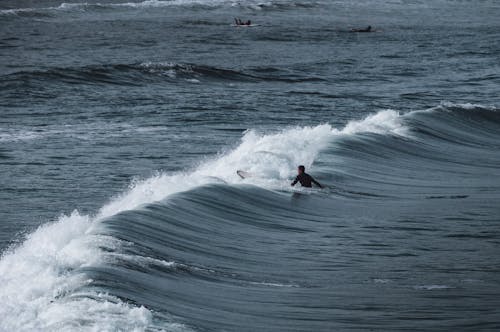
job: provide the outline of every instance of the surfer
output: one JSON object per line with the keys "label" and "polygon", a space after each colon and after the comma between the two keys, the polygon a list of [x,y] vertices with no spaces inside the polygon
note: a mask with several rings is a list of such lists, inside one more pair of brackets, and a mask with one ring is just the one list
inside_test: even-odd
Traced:
{"label": "surfer", "polygon": [[235,21],[235,25],[238,26],[251,26],[251,22],[252,21],[248,20],[245,22],[244,22],[240,19],[239,18],[235,18],[234,21]]}
{"label": "surfer", "polygon": [[351,32],[372,32],[372,27],[370,26],[366,27],[368,28],[362,29],[351,29]]}
{"label": "surfer", "polygon": [[305,168],[303,165],[299,165],[301,166],[298,166],[298,174],[294,181],[290,185],[293,186],[298,182],[304,187],[312,188],[312,183],[316,184],[318,187],[323,188],[321,184],[312,178],[309,174],[305,173]]}

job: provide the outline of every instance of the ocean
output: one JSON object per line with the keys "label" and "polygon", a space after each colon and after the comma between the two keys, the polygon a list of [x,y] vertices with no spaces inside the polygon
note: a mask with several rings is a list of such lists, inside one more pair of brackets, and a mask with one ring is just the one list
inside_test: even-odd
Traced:
{"label": "ocean", "polygon": [[[500,19],[500,2],[492,0],[356,0],[174,0],[62,2],[58,0],[1,0],[0,9],[0,331],[500,331]],[[290,187],[300,164],[325,188]],[[253,21],[250,27],[233,27],[234,18]],[[247,171],[252,175],[242,180],[235,171]],[[351,32],[371,25],[372,33]]]}

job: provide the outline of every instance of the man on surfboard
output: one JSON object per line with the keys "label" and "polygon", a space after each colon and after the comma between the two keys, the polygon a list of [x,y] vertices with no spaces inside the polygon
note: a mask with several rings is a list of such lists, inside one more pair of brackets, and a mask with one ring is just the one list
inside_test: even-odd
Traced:
{"label": "man on surfboard", "polygon": [[318,187],[323,188],[321,184],[312,178],[309,174],[305,173],[305,168],[303,165],[299,165],[301,166],[298,166],[298,174],[294,181],[291,184],[291,186],[294,186],[297,182],[301,182],[302,187],[306,187],[310,188],[312,187],[312,183],[316,184]]}
{"label": "man on surfboard", "polygon": [[368,28],[362,29],[351,29],[351,32],[372,32],[372,27],[370,26],[366,27]]}
{"label": "man on surfboard", "polygon": [[235,18],[234,21],[235,21],[235,25],[238,26],[251,26],[251,21],[249,20],[245,22],[244,22],[240,19],[239,18]]}

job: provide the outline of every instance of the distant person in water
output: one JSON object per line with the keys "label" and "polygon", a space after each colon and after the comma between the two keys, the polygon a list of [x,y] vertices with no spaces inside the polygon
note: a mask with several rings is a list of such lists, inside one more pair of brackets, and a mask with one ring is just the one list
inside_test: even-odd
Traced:
{"label": "distant person in water", "polygon": [[302,187],[306,187],[310,188],[312,187],[312,183],[316,184],[318,187],[323,188],[321,184],[312,178],[309,174],[305,173],[305,168],[303,165],[299,165],[301,166],[298,166],[298,174],[294,181],[291,184],[291,186],[294,186],[297,182],[301,182]]}
{"label": "distant person in water", "polygon": [[355,32],[372,32],[372,27],[370,26],[366,27],[368,28],[362,29],[353,29],[350,31]]}
{"label": "distant person in water", "polygon": [[235,18],[234,21],[235,21],[235,25],[240,26],[249,26],[251,25],[251,21],[249,20],[245,22],[244,22],[240,19],[239,18]]}

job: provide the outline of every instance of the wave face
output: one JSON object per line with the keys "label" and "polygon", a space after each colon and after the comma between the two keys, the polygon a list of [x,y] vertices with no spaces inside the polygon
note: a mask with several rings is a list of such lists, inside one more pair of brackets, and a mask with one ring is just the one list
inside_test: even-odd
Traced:
{"label": "wave face", "polygon": [[[203,163],[191,171],[160,174],[145,180],[134,182],[130,189],[103,206],[95,215],[82,215],[76,211],[36,230],[21,244],[5,252],[0,262],[1,302],[1,330],[239,330],[326,331],[381,326],[399,329],[418,323],[423,327],[432,325],[433,320],[448,315],[442,325],[448,328],[461,325],[464,318],[482,309],[472,307],[466,302],[452,302],[455,297],[466,297],[484,290],[496,295],[498,282],[491,259],[498,250],[498,200],[500,196],[500,113],[498,109],[475,105],[443,104],[432,109],[407,113],[385,110],[348,123],[340,130],[326,123],[315,127],[298,127],[267,134],[251,130],[246,132],[237,147]],[[305,160],[310,161],[306,166],[327,188],[322,190],[291,188],[289,184],[295,166]],[[478,322],[469,322],[476,328],[492,328],[499,298],[488,296],[491,315]],[[241,180],[235,173],[235,169],[245,169],[255,175]],[[454,304],[453,316],[448,314],[447,305]],[[409,296],[413,297],[410,304],[399,300]],[[439,304],[428,312],[429,301]],[[367,314],[355,315],[361,308]],[[466,260],[467,268],[459,267]]]}

